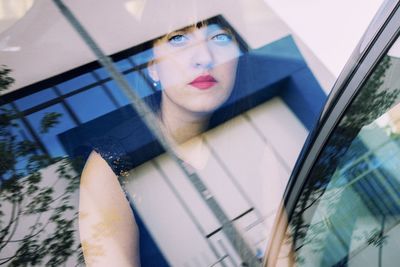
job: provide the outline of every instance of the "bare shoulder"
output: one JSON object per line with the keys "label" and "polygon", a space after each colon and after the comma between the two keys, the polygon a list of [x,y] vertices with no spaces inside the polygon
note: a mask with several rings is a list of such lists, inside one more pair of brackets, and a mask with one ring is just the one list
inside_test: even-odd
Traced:
{"label": "bare shoulder", "polygon": [[110,180],[116,180],[117,178],[116,174],[113,172],[111,168],[107,163],[102,157],[100,154],[95,151],[92,151],[87,160],[81,176],[81,182],[84,185],[88,183],[91,183],[95,181],[99,181],[106,182]]}
{"label": "bare shoulder", "polygon": [[[79,230],[85,262],[89,266],[139,266],[138,237],[138,231],[131,208],[115,174],[105,160],[97,152],[93,151],[88,158],[81,176],[79,206]],[[103,253],[95,253],[100,250]]]}

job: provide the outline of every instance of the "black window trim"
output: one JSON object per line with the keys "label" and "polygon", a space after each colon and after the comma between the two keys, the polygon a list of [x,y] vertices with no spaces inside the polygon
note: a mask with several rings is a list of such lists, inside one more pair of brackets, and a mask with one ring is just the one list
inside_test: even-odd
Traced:
{"label": "black window trim", "polygon": [[[283,204],[278,213],[273,227],[272,234],[264,259],[264,266],[274,266],[277,260],[278,254],[280,248],[286,231],[287,221],[290,221],[292,215],[297,202],[305,185],[312,167],[316,161],[325,145],[331,133],[339,121],[348,106],[374,69],[384,55],[386,55],[391,46],[396,40],[400,33],[400,1],[387,1],[375,21],[378,25],[379,29],[370,40],[361,40],[357,46],[337,80],[328,98],[327,103],[315,128],[309,135],[294,168],[285,191],[284,196]],[[367,43],[367,47],[360,52],[361,45]],[[371,25],[369,29],[373,28],[376,29],[377,25]]]}

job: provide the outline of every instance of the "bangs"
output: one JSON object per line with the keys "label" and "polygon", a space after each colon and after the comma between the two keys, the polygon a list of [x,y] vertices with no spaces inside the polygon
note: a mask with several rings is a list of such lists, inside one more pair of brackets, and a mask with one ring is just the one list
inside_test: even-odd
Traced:
{"label": "bangs", "polygon": [[202,20],[193,24],[184,27],[173,31],[153,40],[152,44],[152,48],[157,43],[162,40],[168,39],[169,36],[175,32],[184,31],[182,32],[188,31],[194,28],[200,29],[209,25],[217,25],[219,26],[233,36],[234,40],[238,43],[241,52],[245,52],[249,51],[249,48],[247,44],[242,38],[232,27],[221,15],[220,15],[204,20]]}

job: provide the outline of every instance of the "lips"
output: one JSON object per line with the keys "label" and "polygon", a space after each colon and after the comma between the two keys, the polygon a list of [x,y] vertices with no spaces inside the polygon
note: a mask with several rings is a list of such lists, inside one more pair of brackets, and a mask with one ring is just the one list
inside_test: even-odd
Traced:
{"label": "lips", "polygon": [[216,84],[217,82],[213,76],[209,75],[203,75],[198,77],[191,82],[189,84],[201,90],[205,90],[210,88]]}

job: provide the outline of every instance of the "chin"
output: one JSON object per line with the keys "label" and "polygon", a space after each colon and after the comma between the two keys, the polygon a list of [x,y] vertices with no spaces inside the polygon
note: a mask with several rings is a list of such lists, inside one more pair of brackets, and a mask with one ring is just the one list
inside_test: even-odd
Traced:
{"label": "chin", "polygon": [[192,107],[192,112],[197,114],[198,116],[202,116],[207,117],[205,116],[210,116],[222,105],[217,105],[219,106],[205,107],[194,109]]}

